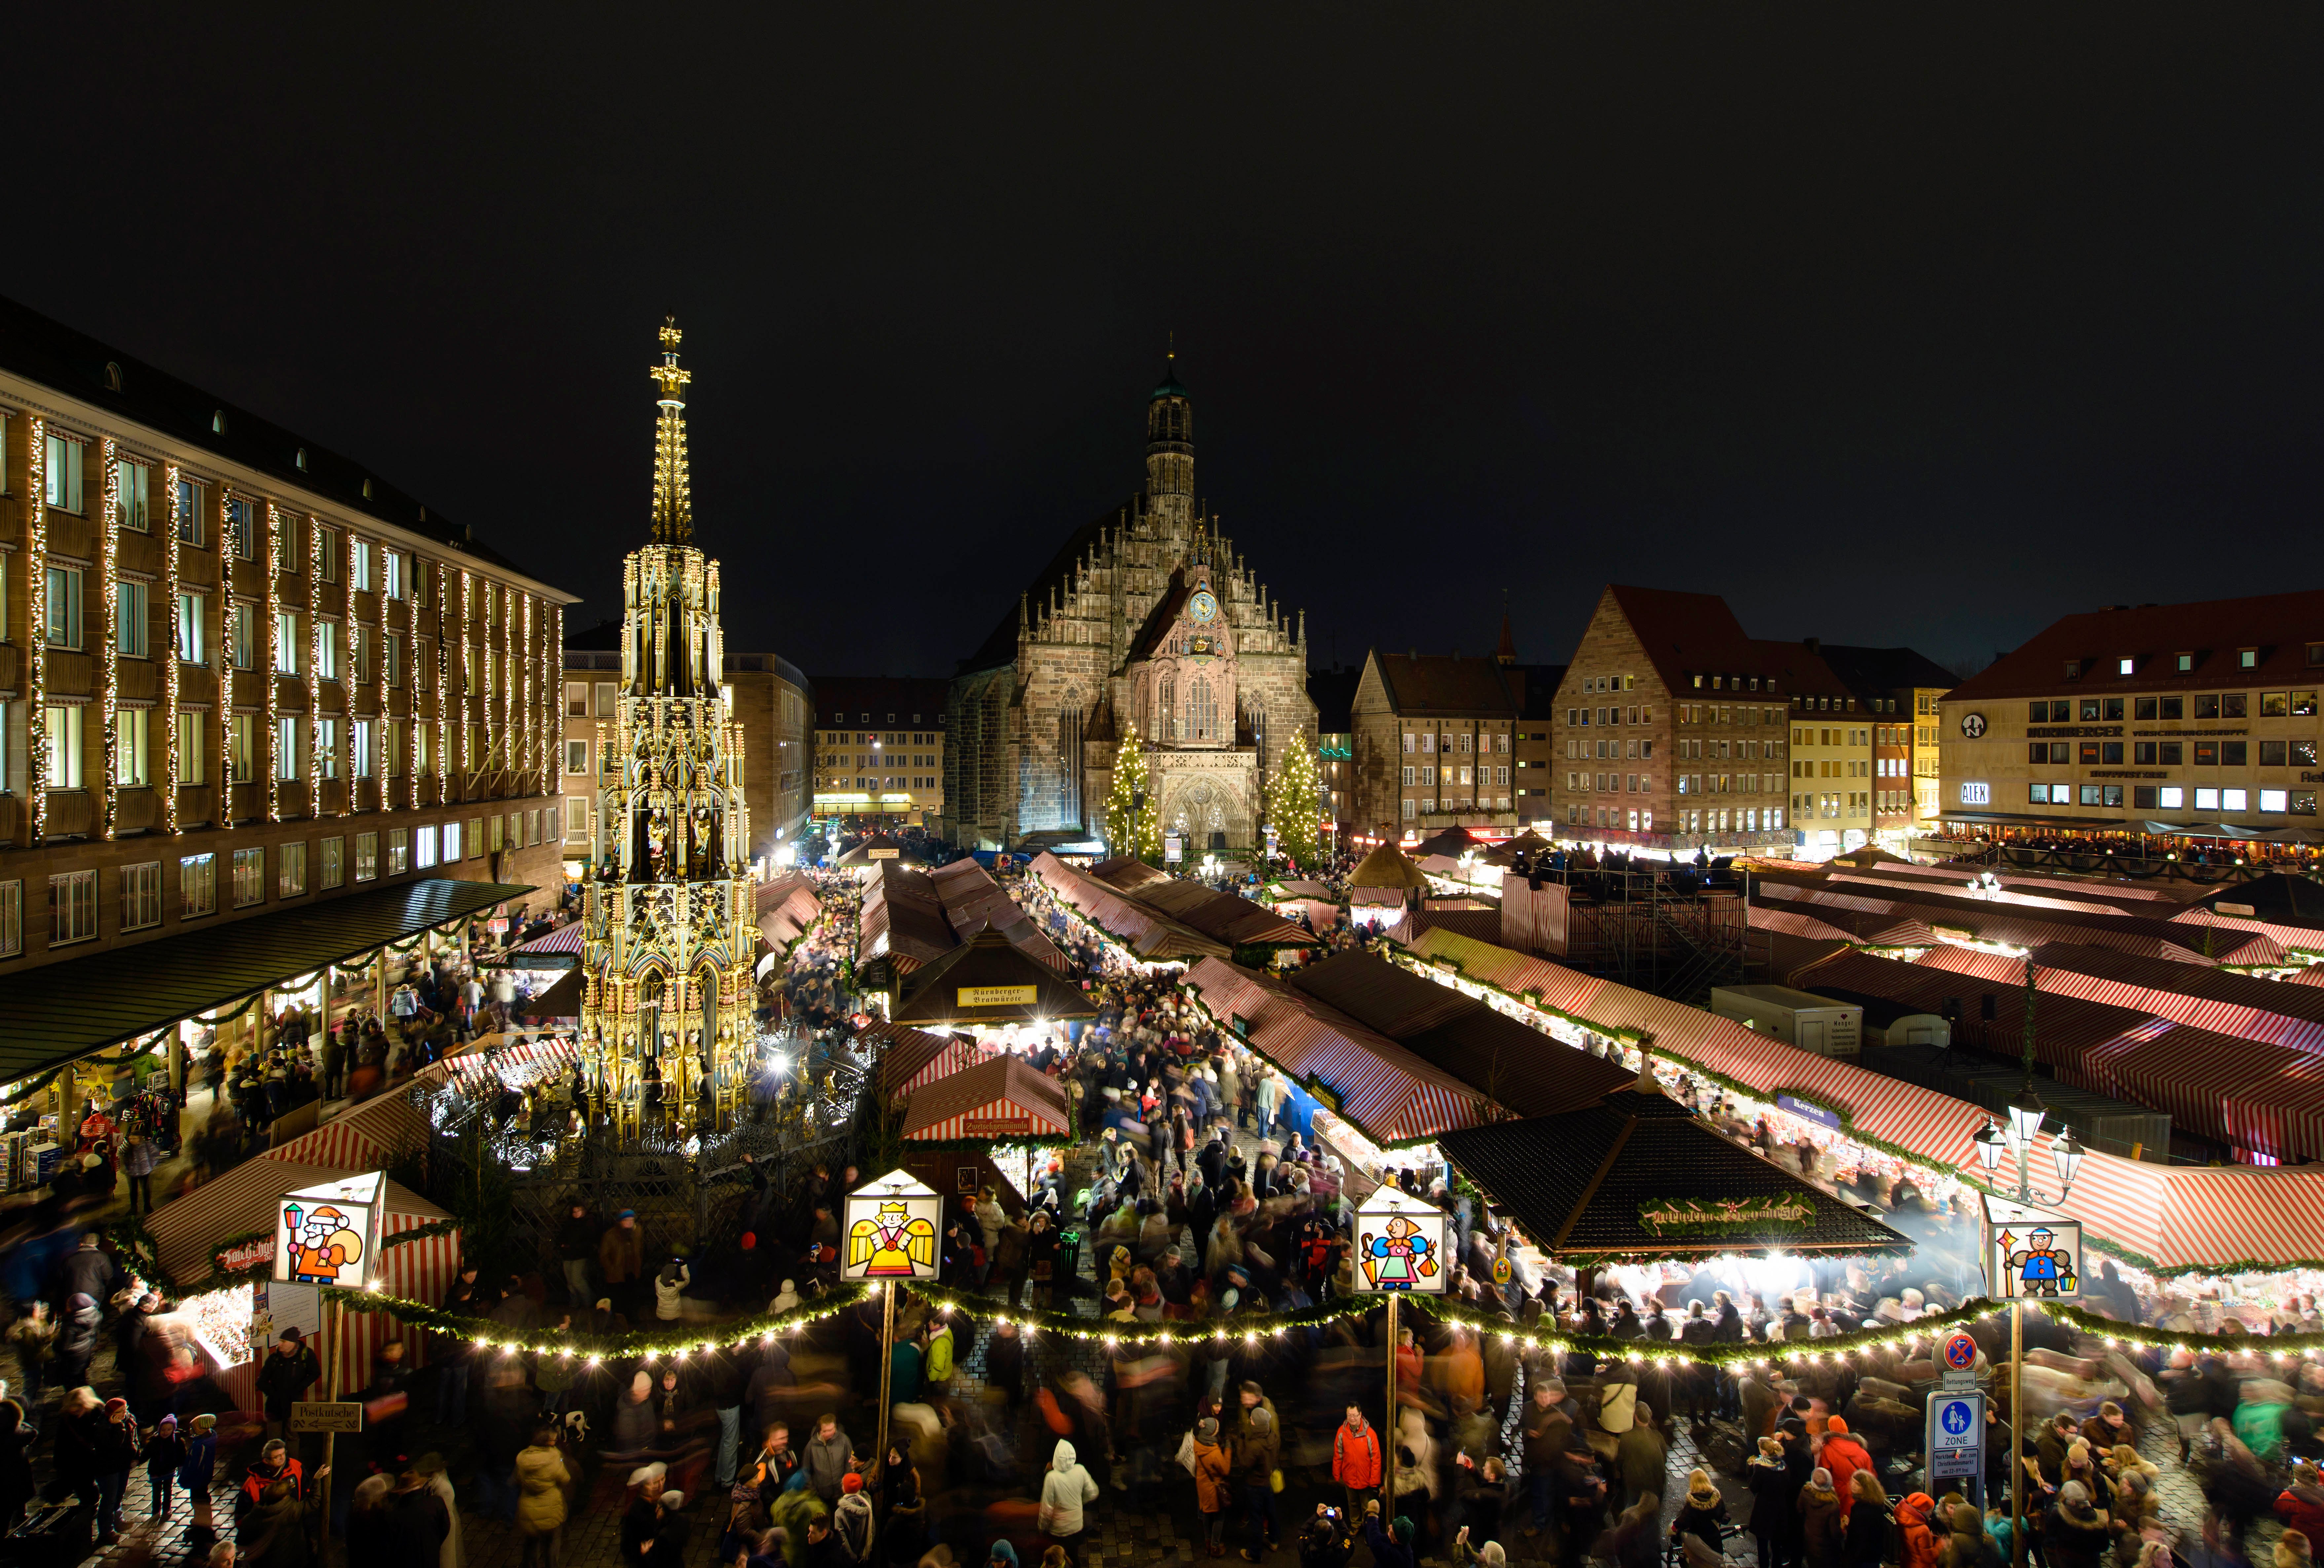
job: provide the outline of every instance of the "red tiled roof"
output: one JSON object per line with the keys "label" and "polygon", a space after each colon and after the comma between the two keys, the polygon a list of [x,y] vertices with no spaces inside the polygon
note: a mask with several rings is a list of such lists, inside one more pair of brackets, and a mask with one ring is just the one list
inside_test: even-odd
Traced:
{"label": "red tiled roof", "polygon": [[1421,714],[1516,717],[1522,702],[1517,689],[1504,679],[1502,669],[1489,657],[1386,652],[1374,649],[1371,653],[1392,711],[1404,715]]}
{"label": "red tiled roof", "polygon": [[[2062,617],[1949,693],[1949,701],[1978,701],[2068,695],[2077,692],[2174,692],[2324,685],[2324,671],[2308,661],[2310,643],[2324,645],[2324,589],[2231,599],[2098,611]],[[2255,667],[2244,669],[2237,659],[2244,648],[2256,650]],[[2176,656],[2182,651],[2193,655],[2192,669],[2180,673]],[[2066,678],[2067,660],[2081,661],[2080,678]],[[2133,659],[2133,675],[2118,675],[2117,660]]]}
{"label": "red tiled roof", "polygon": [[1764,688],[1786,697],[1793,694],[1845,696],[1848,689],[1803,643],[1753,639],[1745,632],[1722,596],[1625,585],[1609,585],[1605,590],[1632,630],[1667,689],[1674,695],[1692,688],[1694,675],[1761,678]]}

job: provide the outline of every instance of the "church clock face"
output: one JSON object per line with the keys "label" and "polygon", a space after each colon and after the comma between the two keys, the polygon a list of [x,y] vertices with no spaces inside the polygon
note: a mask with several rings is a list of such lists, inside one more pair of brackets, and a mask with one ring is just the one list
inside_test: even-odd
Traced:
{"label": "church clock face", "polygon": [[1188,604],[1191,616],[1197,623],[1209,624],[1216,619],[1218,613],[1218,604],[1213,595],[1207,589],[1201,589],[1192,595]]}

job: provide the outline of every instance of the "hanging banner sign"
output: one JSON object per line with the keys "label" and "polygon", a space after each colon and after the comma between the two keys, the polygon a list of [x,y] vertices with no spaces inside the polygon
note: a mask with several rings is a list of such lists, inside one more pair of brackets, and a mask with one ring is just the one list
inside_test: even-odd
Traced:
{"label": "hanging banner sign", "polygon": [[1995,1299],[2078,1301],[2081,1296],[2082,1228],[2080,1222],[2049,1211],[1988,1195],[1984,1198],[1987,1294]]}
{"label": "hanging banner sign", "polygon": [[900,1168],[846,1196],[841,1277],[848,1281],[927,1280],[937,1277],[937,1229],[942,1218],[942,1200],[938,1193]]}
{"label": "hanging banner sign", "polygon": [[1414,1199],[1393,1186],[1382,1185],[1357,1212],[1359,1291],[1364,1293],[1444,1294],[1449,1274],[1445,1262],[1447,1217],[1442,1210]]}
{"label": "hanging banner sign", "polygon": [[1035,1004],[1038,999],[1038,986],[1028,984],[1007,986],[964,986],[956,988],[957,1007],[990,1007]]}
{"label": "hanging banner sign", "polygon": [[1735,1200],[1677,1199],[1644,1201],[1637,1205],[1640,1223],[1658,1235],[1719,1235],[1738,1228],[1804,1230],[1813,1222],[1815,1208],[1803,1197],[1753,1197]]}

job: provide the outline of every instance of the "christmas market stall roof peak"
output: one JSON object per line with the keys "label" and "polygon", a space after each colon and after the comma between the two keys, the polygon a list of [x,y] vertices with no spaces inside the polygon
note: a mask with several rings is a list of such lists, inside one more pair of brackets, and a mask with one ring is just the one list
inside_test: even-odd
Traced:
{"label": "christmas market stall roof peak", "polygon": [[1095,1005],[1081,990],[1020,950],[1000,930],[988,927],[950,952],[902,978],[903,990],[891,1011],[891,1021],[920,1028],[946,1024],[1047,1022],[1095,1017]]}
{"label": "christmas market stall roof peak", "polygon": [[1617,1259],[1697,1259],[1762,1250],[1856,1255],[1908,1252],[1910,1238],[1711,1130],[1686,1107],[1657,1093],[1627,1089],[1609,1093],[1598,1104],[1563,1113],[1449,1130],[1437,1139],[1445,1158],[1548,1255],[1560,1258]]}
{"label": "christmas market stall roof peak", "polygon": [[1384,842],[1368,854],[1349,879],[1351,887],[1405,890],[1426,887],[1426,879],[1417,867],[1392,843]]}
{"label": "christmas market stall roof peak", "polygon": [[1071,1120],[1064,1088],[1019,1056],[1008,1052],[931,1082],[910,1094],[899,1136],[908,1139],[991,1136],[972,1124],[977,1121],[1025,1123],[1020,1130],[1028,1136],[1062,1137],[1071,1133]]}

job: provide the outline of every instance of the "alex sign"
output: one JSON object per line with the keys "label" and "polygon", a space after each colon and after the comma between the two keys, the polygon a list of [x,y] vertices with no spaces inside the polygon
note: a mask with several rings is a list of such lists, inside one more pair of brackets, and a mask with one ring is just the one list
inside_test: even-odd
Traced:
{"label": "alex sign", "polygon": [[384,1213],[384,1174],[374,1172],[284,1193],[278,1204],[272,1277],[275,1281],[360,1289],[368,1287],[377,1266]]}
{"label": "alex sign", "polygon": [[1995,1299],[2078,1300],[2081,1295],[2082,1235],[2081,1222],[2058,1213],[1988,1194],[1983,1199],[1988,1295]]}
{"label": "alex sign", "polygon": [[1356,1212],[1358,1291],[1368,1293],[1443,1294],[1447,1287],[1448,1267],[1445,1257],[1446,1214],[1434,1206],[1416,1200],[1393,1186],[1383,1185]]}
{"label": "alex sign", "polygon": [[941,1195],[900,1168],[873,1181],[845,1197],[841,1277],[849,1280],[924,1280],[936,1278],[938,1272],[938,1228],[943,1214]]}

